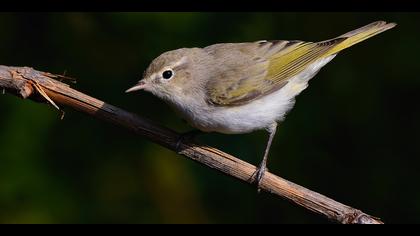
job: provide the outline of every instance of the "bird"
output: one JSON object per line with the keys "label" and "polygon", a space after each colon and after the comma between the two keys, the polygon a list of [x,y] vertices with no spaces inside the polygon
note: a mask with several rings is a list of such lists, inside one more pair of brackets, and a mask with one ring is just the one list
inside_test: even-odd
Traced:
{"label": "bird", "polygon": [[397,23],[388,23],[384,21],[376,21],[334,38],[318,42],[313,42],[297,40],[263,40],[239,43],[218,43],[202,48],[181,48],[165,52],[153,60],[144,72],[143,77],[136,85],[125,91],[130,92],[143,90],[151,93],[165,102],[179,115],[193,127],[202,132],[216,132],[226,134],[239,134],[248,133],[259,130],[267,130],[268,138],[263,157],[256,171],[254,180],[259,190],[262,179],[267,168],[267,162],[269,151],[279,123],[284,121],[286,114],[295,106],[295,97],[308,87],[308,81],[312,78],[341,51],[360,42],[394,27]]}

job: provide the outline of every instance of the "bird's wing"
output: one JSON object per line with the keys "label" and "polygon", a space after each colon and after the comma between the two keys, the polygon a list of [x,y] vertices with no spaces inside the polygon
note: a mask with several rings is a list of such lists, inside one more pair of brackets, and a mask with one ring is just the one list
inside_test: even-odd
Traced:
{"label": "bird's wing", "polygon": [[219,59],[223,57],[222,64],[217,65],[219,69],[208,82],[206,88],[210,103],[217,105],[229,106],[242,105],[275,91],[286,85],[289,80],[303,71],[310,65],[319,59],[331,55],[335,54],[344,49],[395,26],[393,23],[387,24],[382,21],[378,21],[340,36],[336,38],[320,42],[286,41],[261,41],[250,43],[220,45],[214,45],[204,49],[213,54]]}
{"label": "bird's wing", "polygon": [[[245,44],[241,44],[236,47],[230,47],[229,50],[224,50],[219,53],[229,53],[238,54],[236,58],[224,58],[225,64],[217,66],[222,70],[217,71],[213,78],[210,79],[207,85],[207,92],[212,104],[231,106],[244,104],[277,90],[286,85],[289,79],[303,71],[308,66],[320,58],[340,40],[333,40],[328,42],[318,43],[295,41],[262,41]],[[235,62],[226,63],[229,59]],[[241,52],[232,52],[237,49]],[[220,58],[225,56],[217,55]]]}

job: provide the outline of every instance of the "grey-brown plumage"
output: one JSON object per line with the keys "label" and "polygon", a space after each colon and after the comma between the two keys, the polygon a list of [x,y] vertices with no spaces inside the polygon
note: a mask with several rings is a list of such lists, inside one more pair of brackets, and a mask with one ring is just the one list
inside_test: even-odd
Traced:
{"label": "grey-brown plumage", "polygon": [[378,21],[335,38],[319,42],[308,42],[293,40],[260,41],[244,43],[228,43],[216,44],[203,48],[183,48],[163,53],[152,62],[146,71],[142,80],[127,92],[143,89],[152,93],[169,104],[194,127],[205,132],[238,133],[246,133],[256,130],[265,129],[271,134],[257,176],[258,183],[262,178],[269,149],[277,127],[277,123],[283,120],[286,113],[293,107],[296,96],[308,86],[308,81],[324,66],[335,57],[338,52],[395,26],[395,24]]}

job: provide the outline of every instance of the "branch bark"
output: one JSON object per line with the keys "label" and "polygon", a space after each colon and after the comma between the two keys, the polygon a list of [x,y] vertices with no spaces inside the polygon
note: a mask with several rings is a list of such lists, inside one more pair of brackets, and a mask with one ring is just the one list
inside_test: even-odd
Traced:
{"label": "branch bark", "polygon": [[[176,144],[181,135],[169,129],[156,124],[152,121],[111,105],[73,89],[68,85],[59,81],[68,78],[50,73],[38,71],[28,67],[16,67],[0,66],[0,87],[6,91],[17,96],[51,104],[55,107],[66,106],[125,128],[171,150],[176,151]],[[288,181],[271,173],[266,172],[261,182],[261,189],[287,199],[309,210],[324,216],[336,222],[347,224],[384,224],[380,219],[369,215],[359,210],[333,200],[325,196]],[[209,167],[253,185],[256,167],[233,156],[211,147],[186,141],[180,144],[180,154]]]}

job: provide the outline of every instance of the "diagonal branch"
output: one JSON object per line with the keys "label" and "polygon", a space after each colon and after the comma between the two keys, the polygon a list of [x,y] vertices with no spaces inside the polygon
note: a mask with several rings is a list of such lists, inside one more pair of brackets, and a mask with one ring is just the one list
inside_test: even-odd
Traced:
{"label": "diagonal branch", "polygon": [[[0,66],[0,87],[10,93],[23,98],[28,98],[35,101],[48,103],[55,107],[66,106],[125,128],[175,152],[180,134],[159,125],[147,119],[133,114],[94,98],[73,89],[68,85],[58,81],[66,78],[66,77],[38,71],[28,67],[16,67]],[[266,172],[261,182],[261,189],[287,199],[310,210],[339,223],[374,224],[384,223],[378,219],[349,206],[343,204],[279,177],[271,173]],[[216,170],[251,184],[254,182],[254,175],[256,167],[235,157],[214,148],[190,142],[182,142],[180,146],[180,154]]]}

